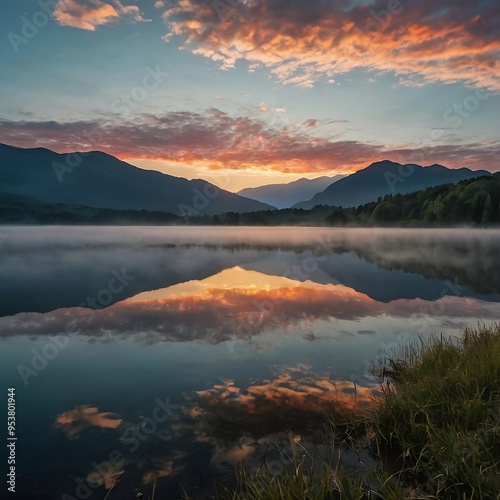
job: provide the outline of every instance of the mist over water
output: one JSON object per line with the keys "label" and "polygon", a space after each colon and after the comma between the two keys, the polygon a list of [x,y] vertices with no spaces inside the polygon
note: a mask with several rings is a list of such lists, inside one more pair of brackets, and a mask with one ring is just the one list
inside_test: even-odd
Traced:
{"label": "mist over water", "polygon": [[[207,227],[154,228],[60,227],[12,228],[2,228],[0,244],[0,339],[4,362],[0,368],[1,379],[17,389],[19,400],[19,432],[25,437],[19,443],[19,485],[28,484],[33,498],[59,497],[65,493],[75,497],[79,479],[92,489],[92,498],[101,498],[111,489],[109,499],[125,497],[139,487],[149,488],[157,478],[157,492],[180,498],[179,482],[206,497],[212,478],[230,478],[239,459],[253,467],[260,465],[267,443],[287,440],[283,430],[290,429],[300,434],[306,447],[316,445],[323,412],[338,406],[366,405],[377,384],[369,369],[381,351],[395,349],[420,336],[435,334],[458,335],[463,327],[500,321],[499,230],[441,230]],[[110,470],[101,467],[115,450],[122,457]],[[357,387],[356,402],[353,398],[354,382]]]}

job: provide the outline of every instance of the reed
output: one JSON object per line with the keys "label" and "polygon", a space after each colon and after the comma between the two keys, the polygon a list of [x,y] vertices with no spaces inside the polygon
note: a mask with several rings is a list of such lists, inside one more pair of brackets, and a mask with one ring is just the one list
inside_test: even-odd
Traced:
{"label": "reed", "polygon": [[335,463],[327,463],[324,458],[313,456],[290,436],[290,451],[283,463],[292,464],[278,474],[270,470],[265,461],[256,473],[247,472],[243,464],[239,465],[236,489],[218,484],[214,498],[220,500],[246,500],[395,499],[500,499],[500,325],[465,330],[460,338],[433,337],[408,346],[389,355],[374,371],[380,376],[380,389],[370,413],[328,416],[326,426],[332,440],[338,442],[341,435],[340,450],[367,446],[377,466],[359,473],[347,473],[341,463],[341,451]]}

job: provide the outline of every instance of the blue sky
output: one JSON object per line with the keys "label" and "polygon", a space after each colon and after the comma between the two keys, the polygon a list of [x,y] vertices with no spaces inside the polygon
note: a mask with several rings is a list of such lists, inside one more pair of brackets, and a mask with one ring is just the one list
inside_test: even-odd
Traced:
{"label": "blue sky", "polygon": [[61,152],[99,149],[144,168],[151,168],[187,178],[203,177],[231,190],[268,183],[354,171],[384,157],[397,161],[499,171],[500,141],[498,135],[500,108],[500,5],[494,1],[375,1],[193,0],[171,1],[67,0],[25,1],[4,1],[0,23],[2,77],[0,83],[0,141],[20,147],[46,147]]}

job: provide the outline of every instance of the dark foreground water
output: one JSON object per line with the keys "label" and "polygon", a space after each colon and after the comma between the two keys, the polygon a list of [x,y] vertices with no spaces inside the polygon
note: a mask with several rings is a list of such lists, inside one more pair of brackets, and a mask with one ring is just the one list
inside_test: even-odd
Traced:
{"label": "dark foreground water", "polygon": [[[278,470],[283,466],[270,445],[286,443],[286,428],[295,432],[306,449],[317,446],[324,411],[367,404],[376,382],[370,373],[374,360],[412,340],[434,334],[457,335],[463,327],[500,321],[500,232],[484,230],[390,230],[290,228],[35,228],[0,228],[0,373],[6,420],[7,389],[14,386],[16,397],[15,463],[16,495],[8,495],[6,480],[1,487],[0,498],[133,499],[139,490],[158,499],[182,498],[182,487],[195,498],[207,498],[213,480],[231,480],[238,461],[256,469],[265,457]],[[2,478],[7,474],[7,454],[2,453]]]}

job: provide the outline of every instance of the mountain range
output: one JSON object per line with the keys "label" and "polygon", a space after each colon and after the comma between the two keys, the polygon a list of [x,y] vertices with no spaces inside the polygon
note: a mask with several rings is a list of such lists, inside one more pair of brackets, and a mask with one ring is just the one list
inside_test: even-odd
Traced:
{"label": "mountain range", "polygon": [[440,185],[448,184],[483,176],[492,176],[487,170],[473,171],[467,168],[451,169],[436,164],[427,167],[411,164],[404,165],[386,160],[374,163],[348,176],[322,177],[313,180],[303,179],[287,184],[277,184],[245,189],[236,194],[222,189],[202,179],[189,180],[155,171],[141,169],[103,152],[73,153],[59,154],[44,148],[25,149],[0,144],[0,195],[4,200],[18,198],[26,207],[29,203],[76,205],[116,210],[143,210],[169,213],[182,216],[217,215],[230,212],[245,213],[287,208],[311,209],[318,205],[345,207],[356,207],[376,200],[386,195],[405,194]]}
{"label": "mountain range", "polygon": [[391,161],[385,160],[371,164],[367,168],[358,171],[334,183],[321,192],[316,194],[309,200],[295,204],[292,208],[310,209],[317,205],[323,205],[345,207],[356,207],[376,200],[380,197],[392,194],[404,194],[443,184],[456,183],[463,180],[484,176],[491,176],[490,172],[483,170],[473,171],[466,168],[452,169],[436,164],[427,167],[411,164],[404,165]]}
{"label": "mountain range", "polygon": [[254,199],[273,206],[277,207],[278,209],[289,208],[295,204],[311,198],[316,194],[322,191],[337,181],[345,177],[344,175],[337,175],[332,177],[324,176],[313,179],[302,178],[287,184],[271,184],[253,188],[246,188],[238,192],[239,195]]}
{"label": "mountain range", "polygon": [[136,167],[105,153],[97,152],[59,154],[44,148],[24,149],[0,144],[0,193],[32,199],[42,203],[56,203],[124,210],[130,209],[168,212],[184,216],[205,214],[210,215],[232,211],[241,213],[273,209],[270,205],[232,193],[200,179],[190,180]]}

